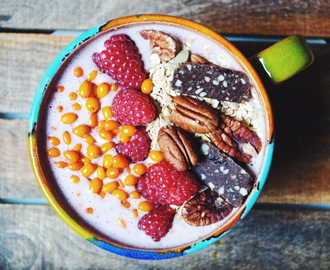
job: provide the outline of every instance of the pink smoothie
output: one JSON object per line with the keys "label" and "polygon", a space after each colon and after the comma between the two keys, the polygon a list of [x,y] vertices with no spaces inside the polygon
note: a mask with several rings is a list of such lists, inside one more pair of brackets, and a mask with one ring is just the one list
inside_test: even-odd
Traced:
{"label": "pink smoothie", "polygon": [[[80,49],[74,55],[62,70],[53,86],[53,94],[51,95],[45,118],[46,125],[44,134],[46,143],[46,149],[54,147],[46,137],[53,136],[59,138],[61,142],[57,147],[61,153],[72,148],[77,144],[82,144],[81,152],[85,154],[87,144],[82,138],[72,134],[72,129],[81,124],[89,124],[90,113],[84,108],[85,100],[79,96],[73,101],[68,98],[69,93],[76,92],[81,84],[89,74],[98,69],[92,60],[93,52],[99,52],[104,49],[103,45],[104,41],[114,34],[127,34],[134,40],[142,55],[146,71],[150,70],[151,66],[156,65],[150,61],[151,49],[148,41],[141,37],[140,31],[144,29],[153,29],[162,31],[181,40],[185,48],[221,66],[236,70],[244,71],[238,61],[221,46],[210,39],[196,32],[183,28],[166,24],[142,24],[128,27],[123,27],[103,33],[89,41]],[[138,210],[138,218],[133,215],[132,210],[137,209],[138,203],[146,200],[142,197],[138,199],[128,198],[129,207],[124,207],[119,199],[108,193],[103,197],[98,194],[94,194],[89,191],[90,179],[97,177],[95,171],[88,179],[82,176],[79,171],[72,171],[67,168],[58,168],[54,162],[61,161],[66,161],[62,154],[55,158],[48,158],[51,173],[59,188],[60,192],[72,209],[90,228],[110,241],[120,243],[130,247],[141,249],[163,249],[177,247],[193,243],[210,235],[226,222],[237,210],[236,209],[225,219],[213,225],[198,227],[187,225],[177,213],[172,228],[166,236],[159,242],[155,242],[137,227],[138,221],[146,213]],[[237,110],[236,104],[223,104],[223,111],[228,114],[235,115],[239,118],[251,118],[252,128],[255,129],[264,146],[265,144],[265,124],[262,117],[263,113],[257,92],[253,87],[252,92],[253,97],[246,106],[248,110],[244,108]],[[263,150],[253,157],[253,162],[248,165],[254,175],[258,176],[262,163],[264,152]],[[68,125],[63,124],[60,120],[60,115],[68,112],[75,112],[79,117],[75,123]],[[111,84],[115,82],[112,78],[99,72],[92,82],[97,85],[106,82]],[[113,91],[100,101],[101,107],[111,106],[112,100],[117,92]],[[96,139],[96,145],[100,146],[107,141],[98,137],[98,132],[95,127],[90,134]],[[62,140],[62,134],[66,131],[70,132],[72,140],[71,145],[66,145]],[[74,76],[75,67],[82,67],[84,74],[80,77]],[[102,166],[103,155],[96,159],[91,162]],[[134,185],[121,188],[129,193],[135,190]],[[80,180],[77,184],[70,180],[73,175],[78,176]],[[81,104],[81,109],[76,111],[71,106],[76,103]],[[125,170],[118,178],[123,180],[129,173]],[[65,91],[55,92],[56,86],[63,86]],[[103,119],[101,109],[97,112],[99,120]],[[144,162],[147,166],[154,162],[148,158]],[[113,148],[107,154],[115,155],[117,151]],[[153,142],[153,149],[159,150],[157,143]],[[63,106],[63,111],[58,113],[58,106]],[[105,178],[103,184],[114,180]],[[132,170],[133,164],[132,162],[129,166]],[[252,85],[255,82],[250,78]],[[92,214],[87,209],[92,209]]]}

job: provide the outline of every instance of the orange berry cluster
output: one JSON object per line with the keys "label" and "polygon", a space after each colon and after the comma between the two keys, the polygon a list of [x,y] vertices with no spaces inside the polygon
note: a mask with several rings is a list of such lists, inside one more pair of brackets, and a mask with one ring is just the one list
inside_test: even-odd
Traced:
{"label": "orange berry cluster", "polygon": [[[68,99],[73,102],[72,107],[73,111],[69,112],[63,112],[63,107],[56,110],[61,113],[60,122],[68,127],[76,122],[79,116],[78,111],[85,108],[89,114],[89,123],[74,126],[71,130],[67,130],[62,134],[62,138],[58,138],[54,136],[49,136],[48,139],[52,147],[47,149],[47,155],[51,158],[64,158],[64,160],[56,161],[57,167],[62,169],[66,168],[71,171],[75,172],[79,172],[80,176],[89,179],[89,189],[91,193],[98,194],[104,198],[108,192],[117,198],[125,208],[131,208],[128,198],[135,199],[141,198],[139,192],[135,190],[128,193],[124,188],[135,186],[139,180],[139,177],[147,172],[147,166],[143,163],[130,164],[129,160],[125,156],[118,154],[113,155],[108,152],[115,147],[115,143],[112,139],[116,138],[122,143],[127,143],[136,131],[136,127],[129,125],[120,126],[119,122],[114,119],[111,106],[101,106],[100,100],[104,98],[112,91],[117,91],[119,87],[117,83],[109,84],[104,82],[98,85],[94,84],[93,81],[97,76],[98,72],[96,70],[87,75],[86,80],[82,82],[76,92],[69,92]],[[142,201],[138,204],[137,208],[132,210],[133,216],[137,217],[138,213],[137,209],[146,213],[153,209],[153,203],[146,201]],[[162,160],[161,151],[151,150],[149,156],[153,162],[158,162]],[[153,86],[149,78],[143,85],[143,93],[150,93]],[[76,67],[73,72],[76,77],[82,77],[84,72],[81,67]],[[74,138],[73,136],[81,137],[85,144],[80,144],[72,145]],[[68,146],[72,148],[61,153],[57,146],[63,143]],[[75,174],[71,176],[72,183],[79,183],[80,177]],[[96,130],[98,137],[106,141],[106,142],[100,145],[96,136],[91,134]],[[57,86],[57,92],[64,92],[65,88],[62,86]],[[84,101],[84,104],[76,103],[78,96]],[[125,179],[118,179],[125,170],[126,174]],[[100,109],[103,119],[98,119]],[[90,208],[86,213],[94,213]],[[97,175],[91,179],[92,174]],[[124,220],[121,224],[124,226]]]}

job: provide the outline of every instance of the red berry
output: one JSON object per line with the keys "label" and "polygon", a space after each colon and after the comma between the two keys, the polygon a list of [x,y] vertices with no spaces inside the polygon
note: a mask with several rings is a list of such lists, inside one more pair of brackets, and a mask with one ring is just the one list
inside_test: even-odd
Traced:
{"label": "red berry", "polygon": [[123,125],[130,125],[137,126],[149,124],[156,116],[156,111],[155,107],[152,102],[148,96],[134,89],[130,88],[126,88],[119,91],[114,98],[112,105],[112,110],[115,118]]}
{"label": "red berry", "polygon": [[200,183],[196,179],[195,175],[187,171],[177,171],[173,166],[163,161],[152,165],[148,169],[146,175],[141,177],[137,185],[137,189],[142,195],[142,196],[151,201],[156,203],[174,205],[180,206],[194,194],[198,191],[200,187]]}
{"label": "red berry", "polygon": [[128,158],[131,162],[136,162],[145,160],[148,156],[150,149],[150,140],[145,128],[138,128],[136,132],[127,143],[119,143],[116,145],[116,149],[119,154],[123,155]]}
{"label": "red berry", "polygon": [[130,39],[130,37],[124,34],[118,34],[112,36],[104,42],[105,50],[98,53],[97,52],[93,54],[93,60],[101,71],[109,75],[121,85],[124,87],[140,88],[142,83],[146,77],[145,73],[143,71],[143,63],[141,59],[141,55],[138,50],[138,49],[133,40]]}
{"label": "red berry", "polygon": [[161,240],[168,232],[171,228],[173,223],[173,219],[175,214],[175,210],[169,206],[165,205],[160,205],[155,208],[141,218],[138,224],[138,228],[146,233],[146,235],[151,236],[153,240],[157,242]]}

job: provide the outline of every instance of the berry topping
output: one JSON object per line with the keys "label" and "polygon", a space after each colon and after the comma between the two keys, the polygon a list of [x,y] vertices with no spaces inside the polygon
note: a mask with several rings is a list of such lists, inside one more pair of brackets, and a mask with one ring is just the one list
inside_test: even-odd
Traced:
{"label": "berry topping", "polygon": [[172,227],[173,219],[175,214],[175,210],[169,206],[165,205],[160,205],[162,206],[158,206],[145,215],[141,218],[138,224],[138,228],[146,233],[146,235],[151,236],[154,241],[157,242],[161,240],[168,232],[171,228]]}
{"label": "berry topping", "polygon": [[135,163],[136,162],[145,160],[148,156],[150,149],[150,143],[151,143],[145,128],[140,127],[142,128],[138,128],[134,135],[133,135],[127,143],[119,143],[116,145],[116,149],[118,153],[127,157],[130,161]]}
{"label": "berry topping", "polygon": [[115,117],[122,125],[131,125],[136,126],[145,125],[153,121],[156,116],[156,110],[152,102],[148,96],[134,89],[130,88],[126,88],[119,91],[115,97],[112,104],[112,110]]}
{"label": "berry topping", "polygon": [[160,162],[152,165],[148,169],[146,175],[141,177],[138,183],[137,188],[140,193],[147,199],[155,203],[175,205],[180,206],[194,194],[199,190],[200,184],[197,180],[195,176],[191,173],[187,171],[177,171],[173,166],[163,161]]}
{"label": "berry topping", "polygon": [[121,85],[124,87],[140,88],[142,83],[146,77],[145,73],[143,71],[143,63],[141,59],[141,55],[138,50],[138,49],[133,40],[130,39],[130,37],[124,34],[118,34],[112,36],[104,42],[105,49],[98,53],[97,52],[93,54],[93,60],[96,64],[100,70],[100,71],[109,75]]}

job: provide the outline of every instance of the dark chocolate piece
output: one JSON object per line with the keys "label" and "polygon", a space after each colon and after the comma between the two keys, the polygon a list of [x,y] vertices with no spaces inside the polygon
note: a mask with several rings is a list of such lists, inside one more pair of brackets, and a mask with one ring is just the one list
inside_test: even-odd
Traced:
{"label": "dark chocolate piece", "polygon": [[210,187],[210,189],[218,193],[219,196],[235,207],[242,205],[246,197],[253,188],[254,182],[252,178],[247,171],[237,164],[229,157],[223,153],[217,148],[211,144],[204,141],[201,146],[204,157],[197,165],[193,167],[194,172],[199,176],[200,180]]}
{"label": "dark chocolate piece", "polygon": [[193,63],[189,62],[178,67],[174,72],[174,77],[172,83],[172,88],[176,91],[184,94],[215,99],[222,101],[227,101],[240,103],[249,99],[250,97],[250,90],[252,86],[249,82],[247,75],[243,72],[219,67],[211,64]]}

